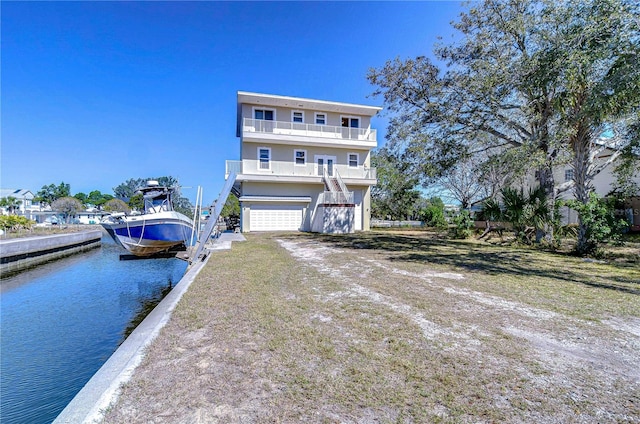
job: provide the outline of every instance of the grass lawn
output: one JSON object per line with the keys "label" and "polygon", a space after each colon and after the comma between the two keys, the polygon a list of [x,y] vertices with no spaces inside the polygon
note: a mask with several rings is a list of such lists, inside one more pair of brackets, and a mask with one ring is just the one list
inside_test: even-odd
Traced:
{"label": "grass lawn", "polygon": [[231,251],[215,252],[175,309],[171,320],[148,349],[145,359],[125,386],[117,403],[108,409],[104,423],[284,422],[343,423],[519,422],[541,423],[590,422],[597,423],[640,422],[640,268],[635,261],[596,262],[570,256],[470,241],[445,241],[425,232],[406,232],[395,230],[342,235],[320,235],[297,233],[247,234],[247,242],[235,243]]}

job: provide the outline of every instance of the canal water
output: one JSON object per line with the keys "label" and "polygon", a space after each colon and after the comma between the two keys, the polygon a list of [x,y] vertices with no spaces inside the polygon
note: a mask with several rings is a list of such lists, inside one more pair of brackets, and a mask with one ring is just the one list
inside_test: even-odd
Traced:
{"label": "canal water", "polygon": [[42,265],[0,281],[0,420],[1,424],[18,423],[51,423],[136,326],[185,274],[187,263],[178,259],[152,259],[119,261],[119,255],[126,252],[105,235],[100,248]]}

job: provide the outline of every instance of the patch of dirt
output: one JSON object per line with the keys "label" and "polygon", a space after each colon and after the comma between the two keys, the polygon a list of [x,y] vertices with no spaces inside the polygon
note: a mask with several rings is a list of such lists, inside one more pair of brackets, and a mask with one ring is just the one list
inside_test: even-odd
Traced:
{"label": "patch of dirt", "polygon": [[[577,276],[565,274],[549,283],[554,271],[544,270],[545,284],[536,284],[536,272],[522,269],[523,275],[504,274],[463,271],[413,259],[438,256],[437,252],[408,234],[391,248],[371,248],[370,238],[350,245],[340,237],[321,238],[308,235],[261,235],[251,235],[246,243],[229,253],[215,254],[182,299],[171,320],[151,347],[130,382],[124,386],[118,402],[105,414],[105,423],[229,423],[304,422],[377,423],[381,422],[640,423],[640,300],[636,294],[581,283]],[[607,318],[599,319],[584,312],[585,308]]]}

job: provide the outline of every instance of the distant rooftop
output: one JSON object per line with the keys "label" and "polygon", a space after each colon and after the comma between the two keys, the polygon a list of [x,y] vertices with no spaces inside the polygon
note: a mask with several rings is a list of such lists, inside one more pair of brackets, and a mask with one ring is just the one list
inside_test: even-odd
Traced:
{"label": "distant rooftop", "polygon": [[25,196],[33,198],[34,197],[33,193],[29,190],[25,189],[0,189],[0,198],[12,197],[17,198],[24,198]]}

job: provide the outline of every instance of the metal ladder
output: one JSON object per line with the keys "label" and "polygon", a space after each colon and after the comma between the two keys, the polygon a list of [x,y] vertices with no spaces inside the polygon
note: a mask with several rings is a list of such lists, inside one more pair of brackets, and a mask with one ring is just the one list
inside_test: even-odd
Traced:
{"label": "metal ladder", "polygon": [[213,213],[210,217],[203,231],[200,235],[194,254],[189,257],[189,264],[193,264],[195,261],[199,260],[205,245],[209,239],[217,222],[223,208],[236,180],[236,173],[230,173],[223,188],[214,204],[215,206]]}

